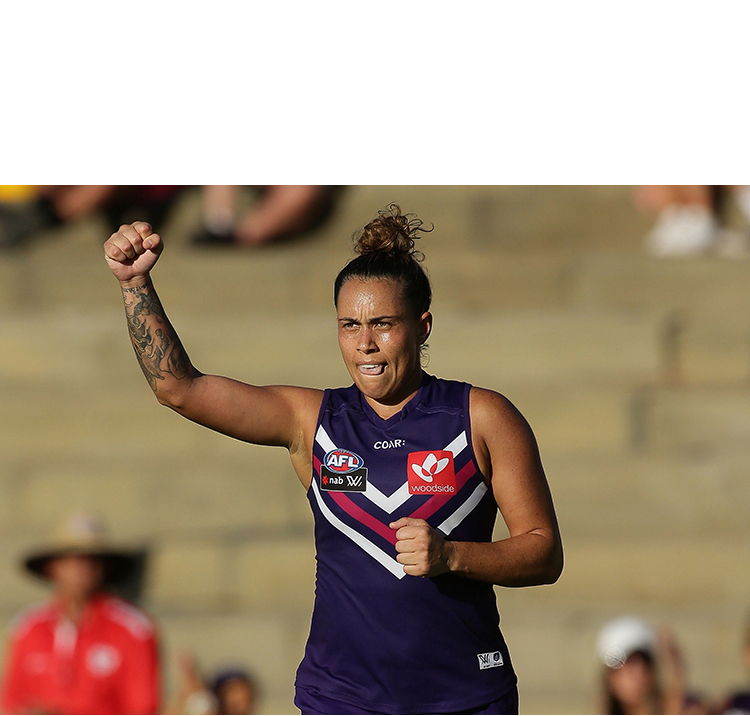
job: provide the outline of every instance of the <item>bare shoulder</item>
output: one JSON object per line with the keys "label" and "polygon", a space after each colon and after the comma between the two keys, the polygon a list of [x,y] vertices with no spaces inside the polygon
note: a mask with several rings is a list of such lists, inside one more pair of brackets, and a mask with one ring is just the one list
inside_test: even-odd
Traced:
{"label": "bare shoulder", "polygon": [[278,397],[292,407],[295,413],[301,416],[306,416],[314,412],[316,417],[323,399],[324,391],[319,389],[296,386],[282,385],[275,385],[264,388]]}
{"label": "bare shoulder", "polygon": [[498,392],[483,388],[472,387],[470,395],[470,414],[473,432],[478,431],[482,434],[500,432],[509,437],[522,437],[531,434],[531,429],[527,421],[515,405],[505,396]]}
{"label": "bare shoulder", "polygon": [[535,464],[538,459],[538,450],[535,437],[529,424],[515,405],[506,397],[498,392],[482,388],[472,387],[470,395],[470,417],[472,429],[472,442],[480,469],[487,479],[491,480],[493,475],[501,465],[507,467],[511,464]]}
{"label": "bare shoulder", "polygon": [[293,438],[288,447],[292,455],[300,453],[311,455],[315,431],[320,410],[325,392],[319,389],[288,386],[276,386],[276,390],[292,405],[297,423]]}
{"label": "bare shoulder", "polygon": [[307,424],[311,421],[316,422],[320,410],[324,395],[324,391],[319,389],[293,386],[277,386],[276,389],[293,405],[295,413],[298,415],[301,423]]}

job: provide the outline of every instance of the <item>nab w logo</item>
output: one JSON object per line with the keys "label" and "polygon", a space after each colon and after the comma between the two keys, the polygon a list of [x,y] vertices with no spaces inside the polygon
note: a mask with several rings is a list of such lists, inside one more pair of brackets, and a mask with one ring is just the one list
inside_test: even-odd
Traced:
{"label": "nab w logo", "polygon": [[364,476],[360,474],[353,475],[346,475],[347,485],[349,488],[356,489],[360,488],[363,484],[364,480]]}
{"label": "nab w logo", "polygon": [[492,668],[500,667],[504,664],[502,655],[500,651],[478,654],[479,669],[484,670]]}

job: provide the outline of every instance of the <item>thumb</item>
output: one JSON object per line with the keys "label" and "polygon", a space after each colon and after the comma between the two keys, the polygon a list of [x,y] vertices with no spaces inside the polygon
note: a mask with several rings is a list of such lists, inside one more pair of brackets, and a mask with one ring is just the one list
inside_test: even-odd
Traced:
{"label": "thumb", "polygon": [[403,517],[398,520],[390,523],[389,528],[397,530],[403,527],[413,525],[421,524],[425,521],[415,518],[407,517]]}

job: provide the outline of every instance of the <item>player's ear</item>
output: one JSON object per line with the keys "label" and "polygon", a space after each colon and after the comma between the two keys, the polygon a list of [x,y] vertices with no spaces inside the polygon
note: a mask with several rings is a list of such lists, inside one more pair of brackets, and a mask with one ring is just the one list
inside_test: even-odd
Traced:
{"label": "player's ear", "polygon": [[431,312],[424,312],[419,320],[419,342],[422,346],[428,339],[432,329],[432,324],[433,318]]}

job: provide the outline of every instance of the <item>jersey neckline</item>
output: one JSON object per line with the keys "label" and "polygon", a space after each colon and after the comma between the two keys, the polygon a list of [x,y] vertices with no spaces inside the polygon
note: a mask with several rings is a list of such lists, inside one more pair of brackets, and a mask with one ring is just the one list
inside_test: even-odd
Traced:
{"label": "jersey neckline", "polygon": [[362,391],[358,390],[362,410],[371,422],[378,427],[383,429],[387,429],[399,423],[415,410],[423,400],[426,386],[433,380],[433,376],[428,375],[425,371],[422,371],[422,381],[420,386],[413,398],[407,402],[401,410],[390,417],[386,419],[381,418],[372,407],[366,399]]}

